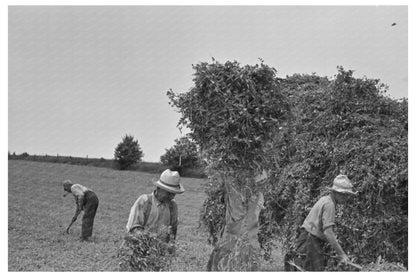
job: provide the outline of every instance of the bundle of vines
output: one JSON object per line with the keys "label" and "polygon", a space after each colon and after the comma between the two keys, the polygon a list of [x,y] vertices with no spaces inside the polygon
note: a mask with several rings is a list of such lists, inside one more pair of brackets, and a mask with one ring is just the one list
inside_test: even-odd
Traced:
{"label": "bundle of vines", "polygon": [[162,271],[167,270],[169,263],[169,259],[168,244],[156,233],[145,231],[140,232],[136,232],[125,235],[123,243],[118,251],[120,271]]}
{"label": "bundle of vines", "polygon": [[395,271],[402,272],[407,271],[407,268],[402,265],[404,264],[398,263],[394,263],[386,261],[380,256],[378,256],[377,261],[366,265],[363,269],[362,271],[378,271],[382,272],[391,271]]}
{"label": "bundle of vines", "polygon": [[[188,127],[191,131],[191,136],[199,146],[207,165],[207,175],[211,178],[206,190],[208,195],[201,212],[201,223],[209,229],[211,242],[218,245],[227,223],[225,219],[227,207],[227,185],[236,188],[247,200],[260,192],[264,194],[265,202],[259,220],[258,240],[267,258],[277,237],[288,251],[293,246],[298,230],[311,207],[330,187],[335,176],[341,173],[348,175],[359,193],[353,202],[338,209],[336,232],[342,247],[353,260],[362,265],[370,265],[381,255],[383,263],[403,264],[407,268],[408,232],[408,103],[406,99],[394,100],[387,95],[387,87],[375,79],[355,78],[352,72],[339,67],[337,75],[332,78],[297,74],[282,79],[276,77],[276,70],[262,63],[254,66],[241,66],[236,62],[221,62],[195,64],[194,86],[189,92],[178,94],[168,91],[172,106],[178,108],[182,115],[178,125]],[[253,177],[263,171],[267,171],[269,178],[259,183],[253,182]],[[235,181],[228,183],[229,177]]]}
{"label": "bundle of vines", "polygon": [[[288,115],[289,107],[289,102],[279,89],[275,69],[263,64],[252,66],[242,66],[237,62],[228,62],[222,64],[214,60],[212,64],[202,63],[195,65],[194,86],[189,92],[176,94],[169,90],[168,95],[171,105],[179,109],[182,115],[178,125],[188,127],[191,131],[190,136],[199,146],[204,158],[207,162],[207,176],[209,176],[211,187],[218,188],[221,192],[213,194],[224,200],[224,205],[215,205],[206,206],[204,218],[212,222],[207,224],[214,236],[212,242],[217,243],[208,265],[208,270],[242,270],[241,264],[248,270],[258,270],[258,259],[259,247],[257,238],[258,214],[259,210],[257,204],[263,200],[262,189],[254,183],[254,176],[262,172],[267,154],[267,145],[273,134],[277,133]],[[224,224],[223,231],[215,230],[215,224]],[[220,232],[222,240],[217,241],[217,236]],[[219,207],[226,207],[225,211],[220,211]],[[223,217],[218,217],[218,213],[222,213]],[[230,191],[235,192],[231,196]]]}
{"label": "bundle of vines", "polygon": [[270,222],[277,222],[281,227],[276,229],[288,248],[294,243],[298,228],[306,216],[310,208],[332,183],[334,176],[341,172],[349,176],[359,194],[353,201],[340,209],[337,218],[337,235],[345,251],[360,264],[372,263],[380,256],[387,262],[403,264],[407,267],[408,243],[408,135],[407,127],[408,117],[408,100],[394,100],[387,96],[385,86],[378,81],[365,78],[359,79],[353,77],[353,72],[339,68],[339,72],[332,81],[310,75],[308,84],[301,84],[302,76],[289,77],[281,83],[296,102],[292,104],[294,115],[286,134],[287,142],[274,148],[275,157],[279,165],[275,167],[273,177],[270,181],[271,187],[266,197],[266,211],[263,215],[265,226]]}

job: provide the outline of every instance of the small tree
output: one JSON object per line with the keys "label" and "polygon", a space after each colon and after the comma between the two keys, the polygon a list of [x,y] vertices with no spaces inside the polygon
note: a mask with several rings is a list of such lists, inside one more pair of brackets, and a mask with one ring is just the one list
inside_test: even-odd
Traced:
{"label": "small tree", "polygon": [[166,153],[160,157],[160,161],[165,165],[172,167],[173,166],[179,166],[183,168],[196,168],[199,164],[199,159],[197,146],[195,142],[185,136],[175,140],[175,145],[168,149],[165,149]]}
{"label": "small tree", "polygon": [[114,158],[119,167],[120,170],[124,170],[133,164],[140,161],[144,155],[137,140],[134,140],[134,136],[126,134],[122,139],[122,142],[119,143],[115,149]]}

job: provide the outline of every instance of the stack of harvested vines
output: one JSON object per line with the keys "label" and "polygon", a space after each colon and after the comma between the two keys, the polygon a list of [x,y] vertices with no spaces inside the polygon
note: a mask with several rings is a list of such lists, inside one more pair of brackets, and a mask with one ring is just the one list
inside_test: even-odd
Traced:
{"label": "stack of harvested vines", "polygon": [[165,271],[169,264],[169,245],[159,236],[155,233],[144,231],[129,233],[124,237],[124,241],[118,252],[118,257],[120,260],[119,265],[121,271]]}

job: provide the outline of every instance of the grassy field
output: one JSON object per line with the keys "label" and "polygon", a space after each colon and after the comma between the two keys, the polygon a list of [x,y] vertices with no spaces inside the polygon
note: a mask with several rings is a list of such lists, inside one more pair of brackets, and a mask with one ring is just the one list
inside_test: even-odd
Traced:
{"label": "grassy field", "polygon": [[[154,188],[151,180],[159,175],[139,172],[119,171],[105,168],[14,160],[10,160],[8,166],[9,181],[8,188],[8,271],[118,271],[117,251],[122,241],[130,208],[139,195],[151,192]],[[207,180],[201,179],[182,178],[182,182],[186,190],[185,193],[176,197],[179,209],[179,223],[177,241],[177,256],[172,261],[170,271],[205,271],[208,259],[213,247],[207,243],[208,234],[198,227],[199,210],[206,196],[201,185]],[[70,195],[63,199],[63,189],[61,183],[65,178],[87,186],[96,192],[100,201],[95,221],[92,242],[83,243],[79,240],[81,228],[81,216],[71,229],[70,234],[63,234],[75,211],[74,198]],[[262,266],[264,270],[279,271],[281,262],[275,260]]]}

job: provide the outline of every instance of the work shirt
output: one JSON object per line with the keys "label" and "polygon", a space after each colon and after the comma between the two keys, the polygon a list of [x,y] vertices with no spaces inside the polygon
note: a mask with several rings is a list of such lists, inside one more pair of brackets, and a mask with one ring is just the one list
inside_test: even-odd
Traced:
{"label": "work shirt", "polygon": [[84,196],[85,192],[89,191],[89,189],[79,184],[75,184],[71,186],[71,191],[75,198],[76,203],[77,205],[77,209],[83,210],[84,199]]}
{"label": "work shirt", "polygon": [[71,191],[74,195],[79,197],[81,196],[83,197],[85,192],[89,190],[89,189],[84,186],[83,186],[79,184],[75,184],[71,186]]}
{"label": "work shirt", "polygon": [[[148,230],[152,232],[159,233],[168,231],[169,226],[176,231],[178,220],[177,203],[171,199],[173,208],[172,211],[172,224],[171,221],[171,216],[169,207],[169,203],[165,203],[161,202],[155,197],[154,193],[150,194],[146,194],[142,195],[136,200],[131,209],[126,227],[128,233],[135,227],[140,227],[144,229]],[[145,213],[149,213],[147,219],[145,217]],[[145,211],[150,207],[150,211]],[[151,206],[149,203],[151,200]]]}
{"label": "work shirt", "polygon": [[302,226],[306,231],[315,236],[323,240],[327,240],[324,234],[324,230],[330,227],[335,225],[335,219],[336,209],[335,203],[331,196],[327,195],[320,198],[315,204],[304,221]]}

